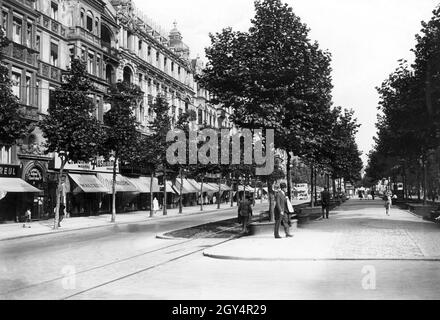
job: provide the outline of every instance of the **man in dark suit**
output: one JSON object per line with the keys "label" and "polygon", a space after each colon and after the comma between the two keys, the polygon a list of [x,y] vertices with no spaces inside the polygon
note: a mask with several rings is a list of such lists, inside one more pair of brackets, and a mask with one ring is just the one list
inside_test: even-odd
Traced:
{"label": "man in dark suit", "polygon": [[275,195],[275,206],[274,210],[275,216],[275,224],[274,235],[276,239],[282,238],[279,234],[279,229],[282,221],[286,237],[292,237],[289,231],[288,210],[287,206],[286,195],[287,187],[285,183],[281,183],[281,185],[276,184],[274,185]]}
{"label": "man in dark suit", "polygon": [[321,197],[322,211],[323,219],[327,218],[328,219],[329,219],[329,215],[330,197],[331,197],[327,187],[325,187],[323,192],[321,192]]}

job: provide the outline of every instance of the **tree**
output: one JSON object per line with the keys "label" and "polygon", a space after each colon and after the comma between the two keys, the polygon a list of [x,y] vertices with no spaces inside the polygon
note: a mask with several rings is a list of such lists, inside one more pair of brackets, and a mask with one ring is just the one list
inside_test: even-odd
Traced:
{"label": "tree", "polygon": [[29,125],[22,117],[22,112],[20,111],[20,107],[18,99],[13,93],[11,88],[12,84],[9,78],[9,69],[3,64],[4,58],[3,50],[10,42],[5,36],[3,30],[0,30],[0,82],[1,86],[0,95],[0,146],[11,147],[19,139],[24,137],[28,129]]}
{"label": "tree", "polygon": [[152,134],[147,137],[148,141],[147,145],[150,150],[150,155],[147,162],[149,163],[152,170],[152,179],[156,172],[157,171],[161,171],[163,175],[164,192],[163,207],[163,215],[167,215],[167,191],[166,187],[167,172],[170,168],[166,158],[166,151],[171,144],[171,142],[167,142],[166,139],[168,133],[171,129],[172,119],[169,113],[169,106],[164,96],[158,95],[152,107],[155,116],[154,120],[150,123],[149,128]]}
{"label": "tree", "polygon": [[103,153],[107,158],[112,156],[114,161],[113,168],[112,195],[112,215],[111,222],[115,222],[116,216],[116,174],[118,162],[132,162],[136,157],[136,148],[140,133],[137,130],[136,119],[133,110],[142,98],[143,93],[138,86],[127,82],[119,82],[110,88],[110,93],[107,99],[112,108],[104,115],[105,135],[105,141],[103,145]]}
{"label": "tree", "polygon": [[63,81],[60,88],[56,89],[53,94],[53,104],[49,105],[48,113],[39,124],[45,138],[46,153],[56,152],[61,160],[56,199],[56,206],[54,228],[58,228],[60,200],[60,192],[62,188],[63,174],[65,165],[70,161],[76,162],[81,161],[88,161],[92,158],[98,155],[100,146],[99,142],[103,140],[103,130],[100,123],[94,116],[96,107],[92,100],[89,96],[94,88],[90,80],[87,75],[85,64],[77,59],[73,59],[67,74],[63,75]]}
{"label": "tree", "polygon": [[[309,137],[320,130],[320,124],[331,104],[331,73],[329,53],[321,51],[317,43],[312,44],[308,38],[308,28],[293,12],[292,8],[278,0],[255,1],[256,15],[248,32],[234,32],[231,28],[223,29],[221,33],[211,35],[211,45],[206,51],[208,62],[202,74],[197,77],[198,81],[214,95],[212,102],[234,110],[231,119],[237,127],[255,129],[266,128],[275,130],[275,147],[299,154],[304,144],[314,145]],[[311,133],[309,127],[314,129]]]}

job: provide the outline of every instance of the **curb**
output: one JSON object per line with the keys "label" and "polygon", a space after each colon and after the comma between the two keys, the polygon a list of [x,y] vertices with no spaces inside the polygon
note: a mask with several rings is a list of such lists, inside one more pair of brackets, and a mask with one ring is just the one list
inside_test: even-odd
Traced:
{"label": "curb", "polygon": [[[164,234],[170,233],[181,230],[184,230],[185,228],[183,229],[177,229],[173,230],[158,234],[156,236],[157,239],[168,240],[179,240],[198,239],[196,238],[185,238],[177,237],[167,236]],[[246,235],[243,234],[240,234],[233,236],[232,239],[239,238],[240,238]],[[219,221],[223,221],[224,220],[219,220],[217,221],[211,222],[209,223],[214,223]],[[267,211],[262,211],[258,213],[260,214],[265,212]],[[193,226],[195,227],[204,225],[206,224],[200,224],[202,225]],[[233,219],[232,217],[231,219]],[[228,220],[227,218],[226,220]]]}
{"label": "curb", "polygon": [[[148,217],[149,220],[142,220],[127,222],[119,222],[114,223],[108,222],[109,224],[105,225],[101,225],[88,227],[84,227],[67,230],[54,230],[42,233],[26,235],[16,236],[11,237],[2,239],[0,239],[0,242],[3,241],[15,240],[20,239],[40,236],[49,235],[55,235],[60,233],[64,233],[84,230],[102,228],[109,227],[113,227],[119,225],[123,225],[137,223],[145,222],[154,221],[154,217]],[[218,209],[212,209],[212,210],[196,212],[192,213],[185,214],[181,214],[166,216],[161,216],[157,220],[176,218],[187,216],[191,216],[201,214],[211,213],[220,210]],[[224,210],[236,208],[234,207],[228,207],[227,209],[223,208]]]}
{"label": "curb", "polygon": [[208,253],[204,251],[203,254],[205,256],[213,259],[224,260],[252,261],[418,261],[435,262],[439,262],[440,258],[300,258],[278,257],[242,257],[238,256],[226,255],[212,253]]}

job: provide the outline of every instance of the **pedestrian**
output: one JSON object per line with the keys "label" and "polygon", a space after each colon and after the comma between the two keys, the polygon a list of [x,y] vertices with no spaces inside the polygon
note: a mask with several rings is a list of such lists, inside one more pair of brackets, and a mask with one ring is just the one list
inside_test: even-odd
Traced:
{"label": "pedestrian", "polygon": [[159,203],[156,197],[154,197],[153,204],[153,214],[154,216],[159,209],[160,209],[159,207]]}
{"label": "pedestrian", "polygon": [[217,200],[216,196],[213,196],[213,204],[216,204],[217,202]]}
{"label": "pedestrian", "polygon": [[389,191],[386,195],[385,206],[386,211],[386,215],[389,216],[389,211],[391,207],[392,203],[392,199],[391,194]]}
{"label": "pedestrian", "polygon": [[324,191],[321,192],[321,196],[322,214],[324,220],[326,218],[329,219],[329,215],[330,199],[330,191],[329,193],[327,186],[326,188],[325,186]]}
{"label": "pedestrian", "polygon": [[23,228],[27,228],[25,227],[31,228],[31,226],[26,226],[26,223],[29,222],[30,224],[31,220],[31,212],[30,208],[28,208],[25,213],[24,217],[24,221]]}
{"label": "pedestrian", "polygon": [[372,200],[375,200],[375,192],[373,189],[371,192]]}
{"label": "pedestrian", "polygon": [[65,214],[65,205],[62,203],[61,202],[59,209],[59,216],[58,227],[61,227],[61,223],[64,218]]}
{"label": "pedestrian", "polygon": [[275,220],[274,235],[276,239],[282,238],[279,234],[279,229],[282,222],[284,229],[286,237],[292,237],[289,231],[288,211],[286,197],[287,186],[284,182],[280,184],[276,183],[274,184],[275,196],[275,206],[274,210],[275,216]]}
{"label": "pedestrian", "polygon": [[252,216],[252,209],[250,196],[246,196],[240,203],[238,209],[238,214],[239,214],[242,225],[242,230],[243,234],[248,232],[248,228],[249,222]]}

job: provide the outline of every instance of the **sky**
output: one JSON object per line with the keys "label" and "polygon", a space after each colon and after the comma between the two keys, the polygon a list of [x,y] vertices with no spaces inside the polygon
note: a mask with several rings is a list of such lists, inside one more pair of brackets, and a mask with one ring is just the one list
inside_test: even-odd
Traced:
{"label": "sky", "polygon": [[[397,68],[399,59],[414,60],[414,54],[410,51],[415,45],[415,35],[421,31],[421,21],[428,21],[440,0],[284,0],[310,29],[310,38],[319,42],[321,48],[332,53],[332,75],[334,88],[332,93],[334,105],[353,109],[361,127],[357,135],[357,142],[366,166],[368,153],[374,146],[375,127],[379,97],[376,88]],[[219,32],[226,27],[231,27],[235,30],[247,31],[254,16],[254,2],[250,0],[134,0],[135,5],[165,30],[171,30],[175,21],[183,36],[183,40],[190,48],[192,58],[199,56],[204,59],[204,49],[210,45],[209,33]]]}

